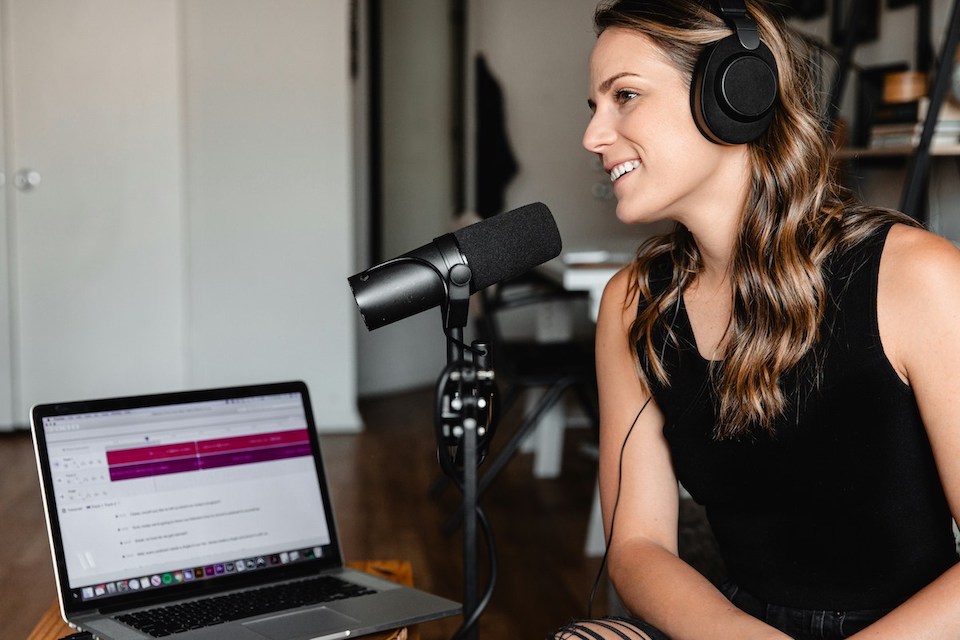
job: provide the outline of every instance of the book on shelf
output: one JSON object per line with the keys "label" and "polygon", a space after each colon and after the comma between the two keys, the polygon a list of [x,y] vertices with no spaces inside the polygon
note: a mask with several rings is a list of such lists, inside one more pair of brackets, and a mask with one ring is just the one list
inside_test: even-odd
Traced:
{"label": "book on shelf", "polygon": [[[920,131],[915,133],[907,133],[871,134],[869,148],[908,147],[916,146],[920,143],[921,135]],[[953,132],[947,133],[935,132],[931,140],[931,148],[952,146],[960,144],[960,132]]]}
{"label": "book on shelf", "polygon": [[[905,107],[901,114],[907,116],[907,105],[913,105],[915,118],[902,120],[884,119],[893,112],[880,112],[880,119],[875,119],[870,131],[869,148],[878,148],[904,146],[916,146],[920,141],[929,107],[929,100],[925,97],[917,101],[884,106],[894,108]],[[950,101],[945,101],[941,106],[931,142],[932,147],[960,145],[960,106]]]}
{"label": "book on shelf", "polygon": [[[919,144],[923,129],[923,122],[911,124],[899,125],[877,125],[872,128],[869,146],[873,148],[901,146],[914,146]],[[931,146],[950,146],[960,143],[960,121],[954,122],[938,122],[931,139]]]}
{"label": "book on shelf", "polygon": [[[922,97],[914,101],[898,103],[882,103],[876,106],[872,115],[872,121],[874,125],[896,124],[921,122],[925,119],[929,109],[930,104],[929,97]],[[960,104],[949,98],[942,101],[937,120],[960,120]]]}

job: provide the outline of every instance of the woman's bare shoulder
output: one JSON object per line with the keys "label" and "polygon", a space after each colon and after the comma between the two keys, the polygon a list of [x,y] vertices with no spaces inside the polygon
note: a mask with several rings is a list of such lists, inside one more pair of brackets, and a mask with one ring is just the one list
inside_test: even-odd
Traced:
{"label": "woman's bare shoulder", "polygon": [[913,299],[932,294],[943,294],[942,285],[960,286],[960,250],[953,242],[923,229],[896,223],[890,230],[882,255],[881,274],[887,285],[888,293],[893,293],[897,301],[906,303]]}
{"label": "woman's bare shoulder", "polygon": [[898,224],[892,227],[882,253],[877,296],[877,310],[881,341],[888,358],[905,381],[914,383],[920,369],[947,343],[951,342],[960,316],[960,250],[952,242],[925,230]]}

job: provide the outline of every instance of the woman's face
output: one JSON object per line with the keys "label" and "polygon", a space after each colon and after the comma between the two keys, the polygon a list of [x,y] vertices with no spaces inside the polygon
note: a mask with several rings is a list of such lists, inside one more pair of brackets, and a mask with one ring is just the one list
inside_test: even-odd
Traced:
{"label": "woman's face", "polygon": [[617,217],[629,223],[670,219],[690,225],[689,216],[705,215],[727,201],[731,169],[725,160],[735,148],[711,143],[699,131],[691,114],[688,81],[653,42],[644,35],[623,28],[609,28],[597,40],[590,61],[590,104],[593,114],[583,137],[583,147],[598,155],[611,180],[618,200]]}

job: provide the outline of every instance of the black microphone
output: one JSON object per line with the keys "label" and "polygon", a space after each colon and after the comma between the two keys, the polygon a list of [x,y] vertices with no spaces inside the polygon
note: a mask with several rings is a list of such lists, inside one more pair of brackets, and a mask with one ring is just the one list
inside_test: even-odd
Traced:
{"label": "black microphone", "polygon": [[437,238],[428,244],[348,278],[365,325],[370,331],[447,302],[451,296],[466,296],[501,281],[518,276],[559,255],[562,245],[558,229],[549,209],[543,203],[534,203],[492,217]]}

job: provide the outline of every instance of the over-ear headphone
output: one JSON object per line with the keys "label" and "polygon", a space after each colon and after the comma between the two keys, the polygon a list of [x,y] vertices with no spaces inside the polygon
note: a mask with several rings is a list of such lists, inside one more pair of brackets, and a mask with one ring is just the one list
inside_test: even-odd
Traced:
{"label": "over-ear headphone", "polygon": [[772,119],[778,92],[778,74],[775,59],[767,46],[760,42],[757,24],[748,14],[743,0],[715,0],[716,13],[734,30],[734,34],[711,45],[702,52],[695,68],[691,84],[691,107],[695,122],[705,137],[716,143],[739,144],[753,141],[764,133]]}

